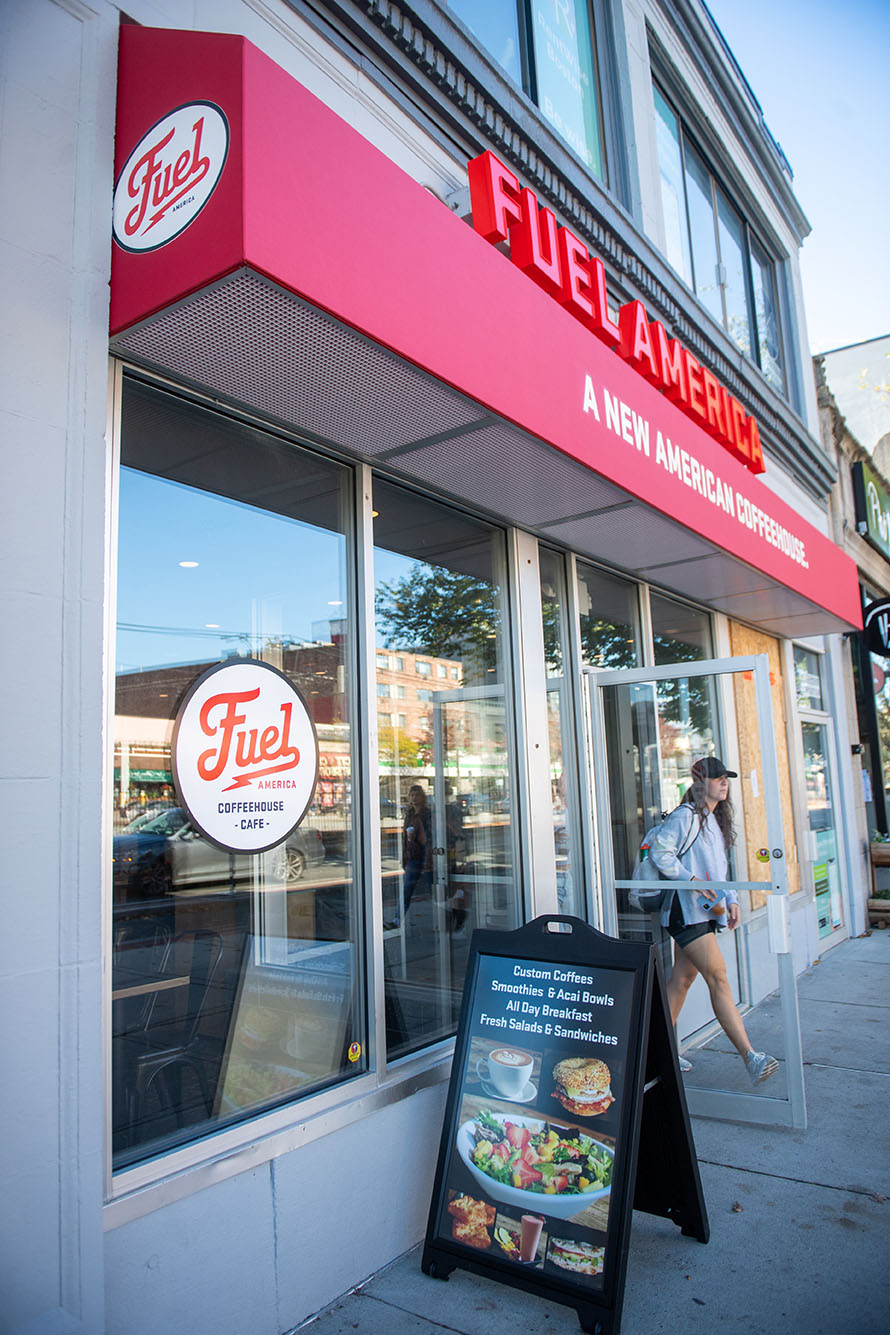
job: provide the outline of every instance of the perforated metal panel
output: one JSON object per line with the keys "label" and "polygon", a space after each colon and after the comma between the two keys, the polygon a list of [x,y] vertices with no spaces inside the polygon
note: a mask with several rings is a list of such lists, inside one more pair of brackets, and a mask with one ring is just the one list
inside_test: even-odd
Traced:
{"label": "perforated metal panel", "polygon": [[484,411],[399,358],[250,271],[242,271],[116,338],[114,348],[145,365],[175,372],[193,384],[205,387],[290,425],[299,431],[369,455],[483,419]]}
{"label": "perforated metal panel", "polygon": [[629,508],[549,526],[548,531],[560,541],[596,556],[635,573],[640,567],[666,563],[677,563],[715,552],[714,547],[692,532],[638,503]]}
{"label": "perforated metal panel", "polygon": [[251,410],[304,435],[365,459],[385,461],[388,469],[431,490],[455,498],[599,561],[783,635],[846,630],[845,623],[620,490],[606,479],[477,404],[400,357],[246,268],[151,318],[113,340],[114,352]]}
{"label": "perforated metal panel", "polygon": [[587,510],[599,510],[629,500],[627,494],[568,457],[561,455],[549,445],[508,424],[498,422],[463,434],[458,444],[453,438],[420,448],[398,458],[398,465],[413,477],[437,489],[473,499],[477,503],[515,523],[534,528],[543,527],[565,515],[576,513],[581,504]]}

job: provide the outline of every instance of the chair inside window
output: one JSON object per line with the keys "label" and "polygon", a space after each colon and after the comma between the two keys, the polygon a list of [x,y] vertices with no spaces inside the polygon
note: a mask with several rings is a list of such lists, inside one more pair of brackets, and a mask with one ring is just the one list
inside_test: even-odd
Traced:
{"label": "chair inside window", "polygon": [[181,1129],[186,1118],[184,1077],[189,1073],[194,1077],[191,1087],[199,1092],[204,1116],[211,1117],[225,1034],[215,1034],[208,1021],[208,1008],[225,948],[222,935],[205,929],[176,934],[169,945],[144,1027],[117,1037],[114,1063],[120,1092],[115,1124],[128,1147],[145,1139],[144,1122],[149,1111]]}
{"label": "chair inside window", "polygon": [[113,1036],[143,1031],[149,1023],[157,997],[147,984],[164,974],[172,936],[169,925],[155,914],[141,913],[123,918],[115,923],[113,933],[113,988],[124,992],[113,1003]]}

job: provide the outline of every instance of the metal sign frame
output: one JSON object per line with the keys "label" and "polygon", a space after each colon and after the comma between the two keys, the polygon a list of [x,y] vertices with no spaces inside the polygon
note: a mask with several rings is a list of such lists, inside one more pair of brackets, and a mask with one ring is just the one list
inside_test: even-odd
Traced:
{"label": "metal sign frame", "polygon": [[[707,1243],[709,1228],[660,966],[653,946],[610,938],[575,917],[543,915],[513,932],[476,931],[472,940],[422,1263],[424,1273],[445,1280],[456,1266],[575,1308],[583,1329],[598,1335],[618,1335],[633,1208],[672,1219],[685,1234]],[[550,1177],[534,1167],[544,1163],[525,1133],[544,1137],[555,1131],[566,1159],[584,1137],[611,1161],[611,1180],[598,1190],[558,1178],[565,1159],[550,1161]],[[584,1063],[609,1056],[610,1103],[598,1113],[564,1100],[553,1058],[569,1052]],[[479,1051],[491,1046],[487,1071],[501,1046],[519,1045],[538,1081],[499,1095],[480,1070]],[[483,1171],[476,1163],[472,1127],[505,1131],[488,1158],[494,1163],[497,1149],[509,1156],[523,1187]],[[504,1246],[529,1212],[543,1219],[528,1260]],[[580,1252],[600,1265],[583,1271],[565,1265],[565,1248],[580,1243]],[[551,997],[550,1005],[532,1004],[528,997]]]}

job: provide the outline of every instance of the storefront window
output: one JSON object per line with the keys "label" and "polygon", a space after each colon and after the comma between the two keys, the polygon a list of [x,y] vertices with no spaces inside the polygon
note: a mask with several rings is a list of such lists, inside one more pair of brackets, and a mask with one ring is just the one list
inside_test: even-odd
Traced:
{"label": "storefront window", "polygon": [[824,711],[821,667],[822,663],[822,656],[795,645],[794,655],[795,683],[798,707],[805,710]]}
{"label": "storefront window", "polygon": [[810,844],[809,854],[812,860],[818,933],[820,940],[843,928],[843,908],[838,857],[837,814],[833,796],[829,747],[829,729],[827,724],[813,721],[805,721],[801,724]]}
{"label": "storefront window", "polygon": [[418,661],[426,666],[430,689],[409,694],[404,726],[393,727],[389,717],[378,712],[387,1048],[393,1058],[453,1034],[458,1015],[470,937],[475,926],[512,930],[521,919],[512,830],[515,805],[505,650],[506,612],[504,539],[500,531],[404,490],[378,480],[373,488],[377,646],[400,655],[408,678],[415,679]]}
{"label": "storefront window", "polygon": [[[128,379],[122,408],[114,752],[112,1023],[112,1134],[115,1167],[129,1164],[366,1069],[360,918],[352,824],[351,588],[348,573],[350,472],[264,433]],[[274,667],[301,696],[318,744],[317,780],[307,812],[287,839],[259,853],[233,851],[214,842],[189,816],[174,782],[172,746],[178,708],[198,679],[215,666],[250,660]],[[287,780],[254,775],[231,785],[246,804],[271,798]],[[235,738],[232,745],[271,753],[270,734]]]}
{"label": "storefront window", "polygon": [[[883,809],[885,813],[890,800],[890,678],[885,660],[870,655],[871,681],[864,681],[864,689],[871,689],[873,694],[877,736],[878,767],[871,781],[872,787],[876,787],[883,791],[884,796]],[[871,800],[870,816],[872,829],[882,823],[875,813],[874,792],[867,795]],[[886,823],[886,813],[883,818]]]}
{"label": "storefront window", "polygon": [[577,783],[572,758],[573,716],[567,667],[568,655],[564,560],[550,549],[540,548],[540,575],[545,656],[552,814],[558,905],[560,912],[586,917],[580,863],[580,831],[577,806]]}
{"label": "storefront window", "polygon": [[650,591],[650,609],[654,650],[654,660],[656,667],[679,662],[699,661],[712,656],[711,620],[708,613],[665,597]]}
{"label": "storefront window", "polygon": [[[662,782],[678,802],[688,780],[690,765],[695,756],[713,753],[716,715],[715,684],[712,677],[676,677],[657,683],[659,744],[663,765]],[[650,591],[650,608],[655,664],[659,666],[704,660],[712,654],[711,621],[707,613]]]}
{"label": "storefront window", "polygon": [[603,180],[605,176],[599,91],[596,67],[596,49],[589,0],[490,0],[449,0],[449,6],[514,81],[521,84],[539,107],[543,115],[594,175]]}
{"label": "storefront window", "polygon": [[630,668],[638,665],[639,637],[636,587],[593,567],[578,563],[578,592],[582,659],[586,666],[598,668]]}

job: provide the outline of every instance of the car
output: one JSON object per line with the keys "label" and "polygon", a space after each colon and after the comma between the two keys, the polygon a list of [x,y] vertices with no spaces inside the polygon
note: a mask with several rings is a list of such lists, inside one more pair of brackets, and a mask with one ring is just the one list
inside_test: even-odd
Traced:
{"label": "car", "polygon": [[[254,868],[253,854],[222,850],[203,836],[182,807],[170,807],[146,819],[144,812],[113,838],[113,878],[116,899],[154,898],[170,890],[197,885],[225,884],[250,878]],[[320,832],[312,827],[299,826],[284,843],[262,856],[268,858],[267,871],[270,881],[287,885],[300,879],[309,867],[319,865],[325,861],[325,849]]]}

